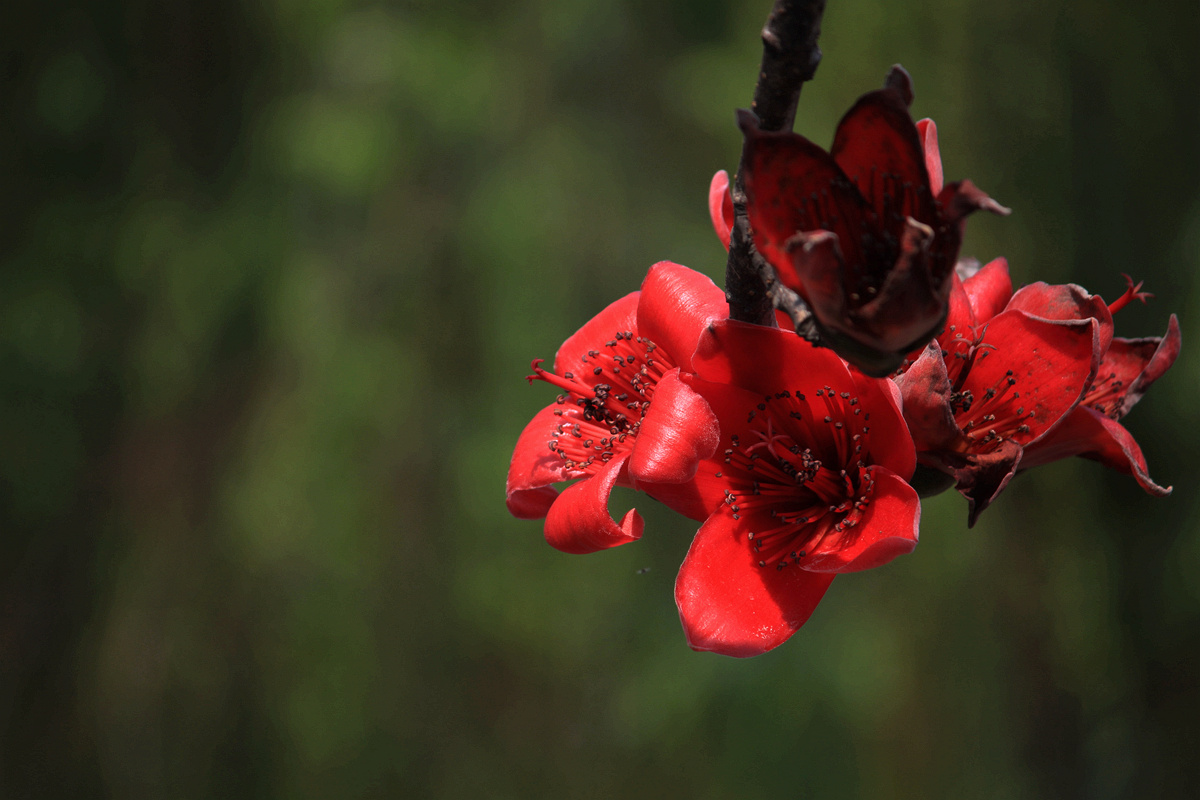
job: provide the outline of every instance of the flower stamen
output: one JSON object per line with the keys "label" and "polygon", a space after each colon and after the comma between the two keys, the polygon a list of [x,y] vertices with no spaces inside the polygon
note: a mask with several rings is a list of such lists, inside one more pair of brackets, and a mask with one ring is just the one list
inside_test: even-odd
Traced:
{"label": "flower stamen", "polygon": [[874,483],[867,465],[869,429],[867,415],[862,414],[858,398],[826,386],[815,392],[821,403],[810,403],[803,393],[782,392],[765,397],[750,414],[751,432],[757,441],[744,445],[733,435],[725,452],[726,505],[735,519],[754,513],[753,520],[770,523],[758,525],[746,536],[759,567],[782,569],[811,559],[831,534],[840,534],[856,526],[869,505]]}
{"label": "flower stamen", "polygon": [[675,366],[669,357],[651,341],[630,331],[619,331],[605,345],[608,352],[590,350],[580,357],[581,367],[579,374],[565,370],[562,375],[541,368],[542,359],[535,359],[531,366],[534,374],[527,376],[528,381],[541,380],[564,390],[557,402],[561,407],[554,412],[561,419],[548,446],[576,476],[593,473],[616,455],[631,448],[652,398],[654,387],[664,374]]}

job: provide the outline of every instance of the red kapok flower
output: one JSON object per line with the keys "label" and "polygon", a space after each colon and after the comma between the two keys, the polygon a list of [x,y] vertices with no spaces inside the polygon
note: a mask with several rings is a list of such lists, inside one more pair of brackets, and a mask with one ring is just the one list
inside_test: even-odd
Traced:
{"label": "red kapok flower", "polygon": [[[1073,285],[1054,287],[1036,283],[1012,294],[1005,260],[998,258],[964,283],[955,274],[946,328],[896,380],[904,397],[904,413],[915,442],[920,464],[946,474],[969,501],[969,526],[996,497],[1022,465],[1023,454],[1049,434],[1074,409],[1095,377],[1100,358],[1111,340],[1111,315],[1102,300]],[[1004,301],[1002,312],[994,311]]]}
{"label": "red kapok flower", "polygon": [[[1182,344],[1177,317],[1171,314],[1165,336],[1134,339],[1113,337],[1100,363],[1096,377],[1080,402],[1050,434],[1026,449],[1021,468],[1029,468],[1074,455],[1088,457],[1135,478],[1145,491],[1155,496],[1166,496],[1172,488],[1159,486],[1149,476],[1145,459],[1134,437],[1118,421],[1126,415],[1152,385],[1175,361]],[[1134,298],[1144,301],[1150,295],[1144,293],[1127,277],[1129,287],[1124,294],[1107,307],[1113,314]]]}
{"label": "red kapok flower", "polygon": [[[806,622],[836,574],[872,568],[910,551],[917,543],[920,506],[916,492],[906,483],[915,467],[915,452],[899,408],[896,385],[853,372],[830,350],[816,348],[787,331],[721,320],[703,336],[693,362],[697,373],[681,379],[706,400],[720,421],[721,444],[713,456],[702,461],[693,484],[706,505],[716,509],[699,528],[676,582],[676,600],[690,647],[740,657],[758,655],[782,643]],[[661,499],[674,507],[670,486]]]}
{"label": "red kapok flower", "polygon": [[[545,537],[555,548],[572,553],[592,552],[640,539],[644,521],[634,509],[616,523],[607,511],[608,496],[615,485],[632,486],[655,496],[660,484],[686,483],[693,477],[700,459],[711,455],[717,443],[718,427],[704,400],[680,380],[680,369],[690,372],[697,341],[710,322],[729,315],[724,295],[706,276],[676,264],[662,261],[651,268],[640,290],[612,303],[561,345],[551,371],[543,370],[536,359],[530,382],[541,380],[563,389],[556,402],[540,411],[526,427],[516,444],[507,479],[507,505],[512,515],[526,519],[546,518]],[[700,519],[708,512],[685,487],[671,494],[678,510]],[[578,480],[559,494],[553,482]]]}
{"label": "red kapok flower", "polygon": [[[935,125],[927,120],[915,125],[907,109],[913,98],[911,80],[903,69],[894,66],[883,89],[863,95],[842,119],[829,152],[793,132],[760,132],[752,115],[744,111],[740,119],[746,139],[743,176],[749,217],[757,249],[775,269],[781,282],[801,294],[812,310],[822,338],[842,356],[870,375],[887,375],[899,367],[908,352],[928,341],[942,326],[966,216],[980,208],[1003,214],[1009,212],[966,180],[943,186]],[[728,225],[723,204],[718,224],[715,180],[709,199],[719,236]]]}

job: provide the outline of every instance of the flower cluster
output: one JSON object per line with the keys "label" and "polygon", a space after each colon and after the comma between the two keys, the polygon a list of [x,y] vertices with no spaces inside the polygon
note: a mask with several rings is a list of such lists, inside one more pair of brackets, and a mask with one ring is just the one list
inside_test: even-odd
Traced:
{"label": "flower cluster", "polygon": [[[616,521],[607,509],[614,486],[633,488],[700,523],[676,581],[676,599],[688,643],[695,649],[749,657],[778,646],[805,623],[837,574],[877,567],[916,548],[922,496],[955,486],[967,499],[970,525],[1018,472],[1068,456],[1083,455],[1130,475],[1151,495],[1170,493],[1150,479],[1140,448],[1119,421],[1176,359],[1181,342],[1174,315],[1163,338],[1116,338],[1112,315],[1133,300],[1150,296],[1132,284],[1111,304],[1075,285],[1030,284],[1014,292],[1006,261],[998,259],[981,268],[956,262],[965,216],[977,208],[1006,212],[967,181],[944,185],[934,124],[909,118],[912,89],[906,73],[894,68],[884,89],[861,97],[840,124],[829,154],[796,134],[765,134],[745,117],[747,213],[757,249],[812,309],[823,346],[815,346],[789,330],[729,320],[726,296],[707,276],[664,261],[651,267],[640,290],[614,302],[563,343],[550,370],[535,359],[529,380],[551,384],[562,393],[531,420],[518,439],[507,478],[507,508],[520,519],[543,519],[546,541],[568,554],[594,552],[640,539],[645,523],[635,508]],[[708,199],[714,227],[727,246],[734,219],[727,174],[715,176]]]}
{"label": "flower cluster", "polygon": [[1134,477],[1147,492],[1162,497],[1171,491],[1151,481],[1139,446],[1119,421],[1174,361],[1181,345],[1177,318],[1172,314],[1165,337],[1132,340],[1115,337],[1112,314],[1134,298],[1146,298],[1130,281],[1128,290],[1110,305],[1076,285],[1031,284],[1013,293],[1006,262],[999,258],[964,280],[954,275],[949,314],[945,329],[905,366],[896,379],[904,398],[905,412],[923,466],[938,471],[968,499],[970,525],[1019,471],[1072,455],[1087,456]]}

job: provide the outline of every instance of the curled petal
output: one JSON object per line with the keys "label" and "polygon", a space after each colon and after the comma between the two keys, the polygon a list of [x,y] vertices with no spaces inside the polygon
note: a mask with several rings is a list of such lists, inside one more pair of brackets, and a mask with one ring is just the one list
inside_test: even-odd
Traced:
{"label": "curled petal", "polygon": [[953,390],[939,345],[933,341],[906,372],[895,379],[903,398],[903,413],[917,451],[952,450],[962,434],[955,420],[950,398]]}
{"label": "curled petal", "polygon": [[882,467],[874,467],[869,470],[874,482],[865,512],[854,526],[830,533],[804,563],[804,569],[816,572],[838,573],[859,571],[884,565],[899,555],[910,553],[918,543],[920,512],[920,502],[916,491],[901,477]]}
{"label": "curled petal", "polygon": [[561,376],[566,372],[579,371],[585,364],[588,351],[596,349],[598,344],[611,340],[616,332],[632,331],[636,329],[637,310],[640,292],[633,292],[613,302],[586,323],[562,344],[556,354],[554,364],[554,372]]}
{"label": "curled petal", "polygon": [[547,514],[544,531],[547,542],[563,552],[581,554],[594,552],[635,541],[641,537],[645,522],[635,508],[627,512],[619,523],[615,522],[608,512],[607,504],[612,488],[619,482],[627,482],[627,465],[630,454],[626,452],[614,458],[594,474],[564,489]]}
{"label": "curled petal", "polygon": [[692,355],[703,332],[713,321],[728,318],[729,310],[725,295],[707,276],[684,266],[665,261],[652,266],[643,282],[636,314],[636,330],[660,348],[672,362],[686,371],[691,371]]}
{"label": "curled petal", "polygon": [[968,500],[968,527],[973,527],[979,516],[997,497],[1016,473],[1022,460],[1023,448],[1013,440],[1004,440],[997,449],[990,452],[973,454],[968,465],[950,469],[956,480],[956,488]]}
{"label": "curled petal", "polygon": [[973,316],[977,324],[985,323],[1004,310],[1012,296],[1013,290],[1007,262],[1005,258],[996,258],[963,281],[963,289],[970,303]]}
{"label": "curled petal", "polygon": [[1012,210],[1001,205],[977,187],[969,180],[963,180],[945,185],[937,199],[943,209],[943,220],[954,223],[962,223],[968,215],[978,210],[985,210],[1003,216],[1009,215]]}
{"label": "curled petal", "polygon": [[1159,486],[1149,476],[1145,459],[1134,437],[1118,422],[1087,406],[1080,406],[1070,413],[1067,419],[1047,437],[1026,449],[1026,457],[1022,466],[1027,468],[1051,462],[1059,459],[1077,455],[1095,460],[1122,473],[1133,476],[1147,493],[1157,496],[1167,496],[1173,488]]}
{"label": "curled petal", "polygon": [[629,471],[636,489],[641,482],[677,484],[693,480],[700,460],[713,456],[719,441],[720,430],[718,421],[704,398],[680,381],[679,370],[675,368],[658,381],[650,408],[645,414],[629,462]]}
{"label": "curled petal", "polygon": [[559,495],[558,491],[552,486],[543,486],[530,489],[516,490],[507,494],[506,504],[510,514],[519,519],[539,519],[544,518]]}
{"label": "curled petal", "polygon": [[932,119],[927,118],[918,121],[916,125],[921,142],[932,195],[936,197],[941,191],[944,181],[943,169],[940,155],[936,125]]}
{"label": "curled petal", "polygon": [[[1141,398],[1153,383],[1167,371],[1178,356],[1181,346],[1181,333],[1176,315],[1172,314],[1169,319],[1167,334],[1158,343],[1145,367],[1128,389],[1120,410],[1120,416],[1124,416]],[[1123,347],[1127,340],[1115,339],[1110,354],[1120,341]],[[1136,345],[1140,340],[1133,340],[1129,345]]]}
{"label": "curled petal", "polygon": [[1113,338],[1113,321],[1108,306],[1100,296],[1091,294],[1076,284],[1051,285],[1041,281],[1021,287],[1012,297],[1006,309],[1022,310],[1034,316],[1050,320],[1078,320],[1092,318],[1099,322],[1099,345],[1101,354],[1107,351]]}
{"label": "curled petal", "polygon": [[[824,230],[816,230],[809,232],[799,232],[788,239],[784,246],[790,257],[791,274],[786,270],[779,271],[780,279],[787,285],[795,287],[804,298],[822,325],[829,327],[842,327],[846,301],[842,284],[844,273],[844,262],[837,234]],[[791,327],[790,319],[785,329]]]}
{"label": "curled petal", "polygon": [[759,567],[748,543],[748,517],[735,521],[724,511],[711,515],[696,534],[676,581],[675,595],[687,641],[693,649],[711,651],[735,657],[749,657],[768,651],[785,641],[808,620],[833,579],[833,574],[819,574],[796,568],[779,570]]}
{"label": "curled petal", "polygon": [[729,174],[724,170],[720,170],[713,176],[709,190],[709,206],[710,216],[715,232],[727,251],[730,246],[731,232],[734,222],[734,209],[729,187]]}
{"label": "curled petal", "polygon": [[548,449],[548,443],[555,438],[556,429],[562,420],[555,412],[561,410],[562,406],[552,405],[540,410],[525,428],[518,439],[510,464],[506,485],[506,502],[511,515],[521,519],[539,519],[545,517],[559,492],[550,484],[576,477],[567,472],[564,460]]}

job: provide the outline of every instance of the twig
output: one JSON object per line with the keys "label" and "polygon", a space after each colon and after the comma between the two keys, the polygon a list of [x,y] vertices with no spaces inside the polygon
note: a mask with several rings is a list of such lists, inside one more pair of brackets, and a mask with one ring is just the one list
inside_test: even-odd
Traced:
{"label": "twig", "polygon": [[[752,106],[762,131],[791,130],[802,85],[813,77],[822,56],[817,43],[826,0],[776,0],[762,32],[763,55]],[[735,214],[727,263],[725,287],[732,319],[774,327],[776,308],[788,313],[797,332],[811,341],[816,339],[816,331],[809,311],[800,296],[776,281],[774,270],[755,250],[747,214],[743,178],[746,154],[743,149],[743,156],[731,188]]]}

